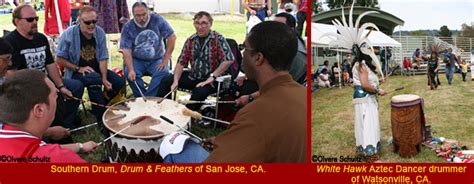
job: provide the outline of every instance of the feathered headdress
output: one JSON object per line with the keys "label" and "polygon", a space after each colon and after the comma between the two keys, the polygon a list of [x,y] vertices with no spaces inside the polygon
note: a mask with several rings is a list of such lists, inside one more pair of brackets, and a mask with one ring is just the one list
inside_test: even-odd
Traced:
{"label": "feathered headdress", "polygon": [[363,17],[369,14],[374,13],[379,13],[376,11],[369,11],[365,12],[358,16],[354,27],[353,20],[353,10],[354,4],[356,0],[353,0],[352,5],[350,9],[349,16],[349,21],[347,24],[344,12],[344,7],[342,7],[342,24],[339,20],[335,19],[332,21],[333,25],[337,28],[338,33],[326,33],[321,36],[322,37],[326,36],[333,40],[328,44],[331,46],[342,48],[342,50],[347,52],[351,52],[354,57],[361,59],[362,54],[366,54],[372,58],[372,63],[383,77],[383,73],[381,69],[381,65],[379,61],[374,52],[368,37],[372,30],[370,30],[367,34],[363,34],[366,29],[370,27],[378,31],[378,27],[374,24],[369,22],[363,24],[359,27],[360,22]]}

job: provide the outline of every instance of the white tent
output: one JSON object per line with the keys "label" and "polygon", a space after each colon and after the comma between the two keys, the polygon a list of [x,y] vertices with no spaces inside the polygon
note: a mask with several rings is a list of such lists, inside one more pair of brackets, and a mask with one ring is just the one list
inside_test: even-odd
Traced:
{"label": "white tent", "polygon": [[[321,38],[322,34],[330,32],[337,33],[337,31],[336,27],[332,25],[316,23],[312,23],[311,28],[312,26],[312,45],[314,45],[318,47],[326,47],[330,44],[331,39],[328,37]],[[369,36],[368,38],[369,40],[372,44],[372,46],[389,47],[401,47],[401,44],[397,41],[393,39],[385,34],[379,31],[372,31]],[[367,34],[369,30],[364,30],[365,34]]]}
{"label": "white tent", "polygon": [[[316,23],[311,24],[312,31],[311,36],[311,42],[313,47],[328,47],[332,39],[329,37],[320,37],[326,33],[337,33],[337,28],[332,25]],[[402,45],[397,41],[388,36],[382,32],[373,30],[370,34],[368,38],[372,46],[385,47],[401,47]],[[336,61],[340,69],[340,59],[339,49],[335,48],[337,52]],[[365,29],[363,35],[365,35],[370,31]],[[318,56],[317,49],[316,50],[316,56]],[[341,82],[341,78],[339,76],[339,82]],[[385,64],[388,66],[388,63]]]}

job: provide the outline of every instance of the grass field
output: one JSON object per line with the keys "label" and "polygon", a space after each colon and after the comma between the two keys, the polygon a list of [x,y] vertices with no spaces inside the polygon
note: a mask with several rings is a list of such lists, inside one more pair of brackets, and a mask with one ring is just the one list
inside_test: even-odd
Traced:
{"label": "grass field", "polygon": [[[174,30],[177,37],[175,48],[172,57],[173,66],[174,66],[177,58],[178,58],[184,43],[187,38],[195,32],[192,19],[194,15],[190,14],[165,14],[164,17]],[[233,16],[227,15],[219,15],[213,16],[214,20],[212,29],[224,35],[223,37],[235,39],[238,43],[242,43],[245,38],[245,17],[237,15]],[[108,34],[109,55],[111,58],[110,68],[119,67],[121,68],[123,64],[122,56],[118,51],[119,46],[114,44],[109,40],[121,37],[120,34]],[[98,142],[104,139],[103,137],[96,128],[90,128],[76,133],[72,136],[75,142],[83,142],[91,140]],[[223,131],[223,128],[219,128],[214,129],[208,128],[201,128],[194,125],[191,131],[199,136],[204,138],[215,135]],[[12,18],[11,14],[0,14],[0,30],[14,30],[15,28],[11,22]],[[100,146],[93,154],[81,155],[84,159],[90,162],[99,162],[104,154],[104,148]],[[95,118],[90,112],[86,112],[81,108],[79,115],[80,119],[82,125],[93,123],[95,122]],[[43,32],[44,20],[44,11],[40,11],[36,14],[41,18],[38,24],[39,32]],[[89,104],[86,104],[86,108],[90,109]],[[0,35],[3,36],[3,32],[0,31]],[[86,94],[84,98],[87,99],[87,92]],[[130,95],[131,94],[130,89],[128,89]]]}
{"label": "grass field", "polygon": [[[404,90],[390,94],[384,97],[379,97],[379,104],[381,132],[382,140],[382,149],[381,158],[383,162],[447,162],[441,158],[436,156],[435,152],[427,148],[423,148],[422,152],[411,158],[404,159],[392,152],[393,146],[388,144],[388,141],[391,137],[391,111],[390,100],[392,96],[403,94],[415,94],[420,96],[424,99],[425,115],[427,118],[427,124],[431,125],[433,133],[433,137],[443,137],[456,140],[465,145],[472,150],[474,146],[474,113],[472,113],[472,107],[474,107],[474,83],[469,77],[467,82],[462,82],[460,74],[456,73],[454,79],[453,85],[448,85],[444,74],[440,74],[441,85],[437,90],[431,91],[427,85],[427,80],[425,75],[412,77],[392,76],[382,85],[382,89],[389,90],[404,86]],[[355,156],[354,119],[354,108],[352,104],[352,98],[353,90],[350,86],[345,88],[321,89],[312,94],[312,151],[313,155],[329,157],[350,156]]]}

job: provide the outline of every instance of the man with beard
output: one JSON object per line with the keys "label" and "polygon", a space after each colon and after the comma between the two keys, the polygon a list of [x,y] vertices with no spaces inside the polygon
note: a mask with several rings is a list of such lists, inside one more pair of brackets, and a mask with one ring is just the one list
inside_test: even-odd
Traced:
{"label": "man with beard", "polygon": [[[12,71],[26,69],[38,70],[47,73],[49,77],[53,82],[60,93],[67,98],[73,96],[78,97],[82,97],[83,91],[83,86],[79,81],[67,79],[63,80],[60,75],[57,66],[51,53],[49,44],[47,38],[42,34],[38,32],[38,22],[39,18],[36,14],[36,12],[32,6],[28,5],[21,5],[16,8],[13,13],[13,23],[16,27],[16,29],[4,38],[10,43],[13,48],[12,59],[12,66],[9,71]],[[61,125],[61,126],[70,128],[74,126],[75,117],[80,102],[68,98],[64,103],[62,98],[58,98],[57,102],[59,106],[53,125]],[[69,135],[67,129],[57,126],[55,126],[53,140],[59,140]],[[38,59],[34,59],[36,56]]]}
{"label": "man with beard", "polygon": [[[151,14],[148,12],[147,5],[143,2],[137,2],[132,5],[133,20],[128,22],[124,27],[121,34],[120,48],[123,53],[124,61],[126,67],[124,73],[127,77],[131,88],[135,97],[140,97],[142,91],[145,96],[156,96],[161,79],[169,74],[168,63],[175,46],[176,37],[173,30],[165,19],[161,16],[157,14]],[[152,78],[147,90],[145,91],[144,82],[141,78],[145,75],[151,75]],[[163,39],[166,39],[166,49],[164,49]]]}

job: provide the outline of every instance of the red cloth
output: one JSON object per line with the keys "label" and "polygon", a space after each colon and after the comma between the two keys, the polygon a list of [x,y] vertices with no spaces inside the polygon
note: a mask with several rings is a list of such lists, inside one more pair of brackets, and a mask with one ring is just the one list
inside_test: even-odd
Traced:
{"label": "red cloth", "polygon": [[[21,131],[13,127],[3,123],[3,129],[0,129],[0,156],[9,159],[1,159],[0,162],[40,162],[63,163],[85,163],[85,161],[79,157],[76,153],[71,150],[67,148],[63,148],[57,144],[46,144],[37,137],[33,136],[27,132]],[[20,159],[24,158],[26,160],[16,160],[20,158]],[[36,160],[31,160],[28,158],[33,158]]]}
{"label": "red cloth", "polygon": [[[59,34],[58,23],[57,24],[56,11],[54,1],[55,0],[46,0],[45,3],[45,19],[44,32],[46,35]],[[66,26],[70,19],[71,14],[69,1],[63,0],[59,0],[58,3],[60,14],[61,19],[63,27],[65,30],[67,26]]]}
{"label": "red cloth", "polygon": [[410,68],[412,68],[412,62],[411,64],[410,60],[406,59],[403,61],[403,65],[405,69]]}

